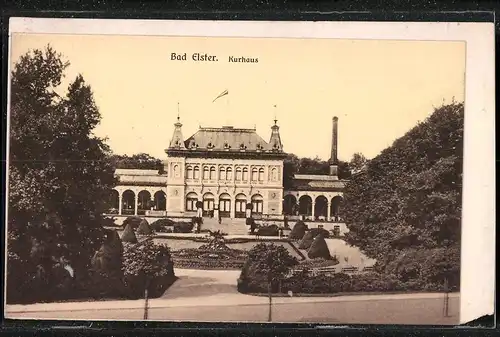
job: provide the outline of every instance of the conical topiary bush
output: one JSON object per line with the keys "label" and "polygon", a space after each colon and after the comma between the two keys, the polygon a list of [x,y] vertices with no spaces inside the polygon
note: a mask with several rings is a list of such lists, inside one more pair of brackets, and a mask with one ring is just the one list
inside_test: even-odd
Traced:
{"label": "conical topiary bush", "polygon": [[311,231],[307,231],[309,232],[306,232],[299,244],[299,249],[309,249],[314,239],[314,233]]}
{"label": "conical topiary bush", "polygon": [[147,220],[143,219],[142,219],[137,230],[137,234],[140,235],[150,235],[152,234],[152,230]]}
{"label": "conical topiary bush", "polygon": [[299,220],[293,227],[289,235],[289,238],[293,240],[301,240],[304,236],[306,232],[308,227],[307,226],[303,221]]}
{"label": "conical topiary bush", "polygon": [[122,242],[135,243],[139,242],[138,241],[136,236],[132,228],[132,226],[131,224],[127,224],[123,233],[121,239]]}
{"label": "conical topiary bush", "polygon": [[129,216],[123,221],[122,226],[122,227],[126,228],[125,227],[130,224],[131,225],[133,230],[136,230],[139,226],[143,219],[144,218],[142,218],[138,216]]}
{"label": "conical topiary bush", "polygon": [[308,257],[311,259],[317,258],[332,259],[327,245],[325,239],[322,235],[317,235],[314,239],[309,249],[308,250]]}

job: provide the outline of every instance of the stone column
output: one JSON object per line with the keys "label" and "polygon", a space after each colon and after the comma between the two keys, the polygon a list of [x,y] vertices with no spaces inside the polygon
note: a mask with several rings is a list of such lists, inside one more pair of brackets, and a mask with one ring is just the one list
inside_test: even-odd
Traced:
{"label": "stone column", "polygon": [[119,205],[118,214],[121,215],[122,213],[122,193],[119,192]]}
{"label": "stone column", "polygon": [[138,209],[138,193],[135,193],[135,201],[134,205],[135,207],[134,211],[134,215],[137,215]]}
{"label": "stone column", "polygon": [[235,214],[236,200],[234,197],[231,201],[230,206],[230,218],[233,219],[235,218]]}
{"label": "stone column", "polygon": [[331,203],[332,202],[328,201],[327,206],[327,221],[330,221],[331,219]]}
{"label": "stone column", "polygon": [[315,200],[313,200],[311,206],[312,204],[312,213],[311,211],[312,216],[312,220],[316,219],[315,218]]}

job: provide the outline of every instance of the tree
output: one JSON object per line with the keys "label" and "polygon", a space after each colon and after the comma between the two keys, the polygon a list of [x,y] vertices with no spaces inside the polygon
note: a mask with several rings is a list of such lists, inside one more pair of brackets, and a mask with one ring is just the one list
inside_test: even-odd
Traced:
{"label": "tree", "polygon": [[[463,120],[464,116],[463,103],[454,102],[437,108],[429,118],[413,128],[368,163],[364,172],[355,176],[347,183],[344,194],[344,214],[349,230],[345,237],[348,243],[359,247],[368,255],[377,260],[382,269],[391,267],[394,261],[404,260],[409,261],[414,254],[421,256],[443,256],[434,249],[443,248],[450,251],[459,250],[460,244],[463,151]],[[432,270],[442,270],[443,265],[437,257],[425,271],[407,272],[411,262],[404,269],[390,268],[404,278],[417,278],[431,282],[437,282],[428,275]],[[459,254],[448,254],[448,272],[441,277],[459,281],[458,272],[460,263]]]}
{"label": "tree", "polygon": [[175,278],[173,264],[169,248],[164,245],[157,245],[151,240],[147,240],[139,244],[135,244],[125,243],[123,257],[124,261],[123,268],[125,279],[134,296],[139,289],[142,289],[146,303],[144,319],[147,319],[147,313],[148,291],[156,279]]}
{"label": "tree", "polygon": [[[94,101],[92,90],[80,74],[71,82],[63,96],[57,94],[65,69],[70,65],[48,45],[44,50],[30,51],[21,57],[12,70],[10,124],[9,207],[8,230],[26,239],[31,238],[49,251],[55,261],[65,258],[79,276],[87,273],[91,258],[103,240],[103,225],[113,221],[103,217],[107,207],[105,201],[115,182],[113,168],[108,160],[110,151],[103,139],[94,136],[92,132],[102,118]],[[15,253],[26,256],[31,246],[23,246]],[[43,267],[49,274],[52,262]]]}
{"label": "tree", "polygon": [[123,155],[119,155],[115,154],[111,156],[111,160],[113,165],[116,169],[143,169],[158,170],[160,174],[164,172],[164,168],[162,160],[149,155],[145,153],[139,153],[131,156]]}
{"label": "tree", "polygon": [[362,154],[358,152],[353,154],[352,158],[349,163],[349,166],[352,172],[358,172],[366,165],[367,161],[366,157]]}
{"label": "tree", "polygon": [[264,243],[259,243],[249,251],[247,261],[244,266],[240,277],[240,282],[251,283],[252,277],[258,281],[263,277],[266,279],[268,287],[269,307],[269,321],[271,321],[272,291],[273,284],[280,282],[285,277],[292,267],[298,264],[297,259],[289,253],[285,247],[272,243],[268,244]]}

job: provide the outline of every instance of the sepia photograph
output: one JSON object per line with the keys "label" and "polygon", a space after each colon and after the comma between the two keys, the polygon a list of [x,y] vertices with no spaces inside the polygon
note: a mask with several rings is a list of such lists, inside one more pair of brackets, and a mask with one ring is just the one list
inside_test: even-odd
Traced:
{"label": "sepia photograph", "polygon": [[[305,36],[280,36],[273,30],[262,36],[264,22],[225,34],[231,26],[208,23],[205,35],[199,33],[202,22],[175,26],[170,21],[151,23],[151,33],[145,33],[146,21],[118,32],[129,20],[80,20],[58,19],[20,19],[10,32],[9,60],[6,229],[5,317],[10,319],[284,323],[457,325],[464,322],[463,296],[470,296],[463,274],[474,276],[464,241],[470,239],[478,257],[494,245],[482,239],[493,236],[494,213],[482,215],[494,199],[493,161],[476,160],[491,155],[493,134],[477,125],[491,125],[494,113],[489,101],[469,103],[469,47],[465,38],[445,37],[454,27],[428,28],[424,38],[368,37],[366,26],[351,25],[352,36]],[[290,22],[290,30],[328,31],[311,22],[309,27]],[[476,240],[465,230],[482,222],[483,229]],[[480,269],[493,260],[475,257],[471,263]],[[467,206],[471,197],[484,206]],[[405,24],[386,28],[403,32]],[[487,271],[483,281],[495,281]]]}

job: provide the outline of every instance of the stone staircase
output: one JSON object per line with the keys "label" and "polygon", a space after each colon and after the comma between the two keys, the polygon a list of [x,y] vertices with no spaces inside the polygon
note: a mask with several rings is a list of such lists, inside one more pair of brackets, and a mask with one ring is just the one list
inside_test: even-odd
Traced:
{"label": "stone staircase", "polygon": [[203,219],[203,223],[201,226],[201,230],[208,230],[215,231],[219,230],[230,235],[245,235],[249,233],[246,226],[246,219],[242,218],[231,219],[229,218],[223,218],[221,224],[218,223],[218,219],[214,218],[204,217]]}

